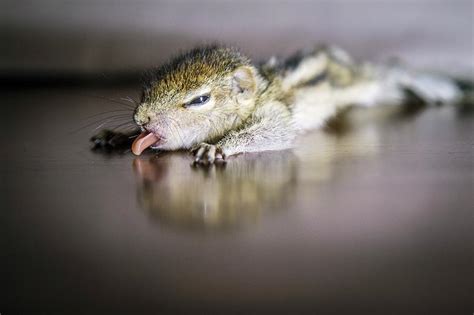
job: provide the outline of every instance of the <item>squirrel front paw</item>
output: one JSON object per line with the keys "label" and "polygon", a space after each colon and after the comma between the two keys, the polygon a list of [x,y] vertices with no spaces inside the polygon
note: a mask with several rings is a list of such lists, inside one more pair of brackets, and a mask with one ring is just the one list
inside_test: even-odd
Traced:
{"label": "squirrel front paw", "polygon": [[109,130],[103,130],[89,139],[93,143],[92,150],[97,151],[105,152],[120,151],[124,151],[129,149],[132,141],[133,141],[133,137],[128,134],[125,134],[120,132],[116,132]]}
{"label": "squirrel front paw", "polygon": [[211,165],[215,163],[220,163],[225,162],[225,156],[222,151],[222,150],[219,146],[206,143],[201,143],[191,150],[194,157],[193,165]]}

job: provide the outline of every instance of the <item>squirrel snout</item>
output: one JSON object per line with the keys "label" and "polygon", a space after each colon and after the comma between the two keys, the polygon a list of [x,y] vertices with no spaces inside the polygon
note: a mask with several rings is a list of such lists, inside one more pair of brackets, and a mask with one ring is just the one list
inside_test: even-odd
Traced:
{"label": "squirrel snout", "polygon": [[142,126],[146,125],[147,124],[151,121],[151,116],[143,112],[138,112],[134,115],[134,119],[137,125]]}

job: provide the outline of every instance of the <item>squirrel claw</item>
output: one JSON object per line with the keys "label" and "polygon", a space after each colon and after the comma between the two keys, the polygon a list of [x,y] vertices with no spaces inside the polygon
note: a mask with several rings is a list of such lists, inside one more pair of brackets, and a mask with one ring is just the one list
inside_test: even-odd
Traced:
{"label": "squirrel claw", "polygon": [[92,148],[93,151],[109,153],[116,152],[124,152],[129,149],[131,144],[133,140],[132,138],[136,133],[127,134],[119,132],[115,132],[110,130],[102,130],[97,134],[91,137],[90,140],[93,143]]}
{"label": "squirrel claw", "polygon": [[225,163],[225,157],[220,147],[206,143],[202,143],[196,147],[191,151],[194,155],[193,165],[211,165],[215,163]]}

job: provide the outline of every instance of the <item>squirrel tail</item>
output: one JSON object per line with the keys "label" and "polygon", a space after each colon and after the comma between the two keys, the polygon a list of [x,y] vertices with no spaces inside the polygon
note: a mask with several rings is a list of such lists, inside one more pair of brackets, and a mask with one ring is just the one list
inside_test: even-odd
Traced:
{"label": "squirrel tail", "polygon": [[462,102],[472,100],[474,88],[473,82],[468,80],[459,80],[446,75],[408,69],[398,65],[383,68],[379,70],[379,74],[375,76],[375,79],[380,81],[387,89],[398,89],[402,95],[401,102],[408,102],[414,98],[428,105],[456,104]]}
{"label": "squirrel tail", "polygon": [[[460,80],[445,75],[415,70],[397,63],[381,65],[368,63],[355,63],[348,53],[338,47],[322,45],[298,52],[286,59],[280,60],[273,58],[263,65],[262,69],[278,74],[282,81],[282,89],[289,90],[317,86],[322,83],[329,83],[337,93],[344,93],[348,96],[343,101],[348,104],[370,107],[386,104],[399,104],[408,103],[414,100],[428,104],[455,104],[461,102],[467,102],[474,103],[474,80]],[[357,93],[346,93],[350,90],[357,90]]]}

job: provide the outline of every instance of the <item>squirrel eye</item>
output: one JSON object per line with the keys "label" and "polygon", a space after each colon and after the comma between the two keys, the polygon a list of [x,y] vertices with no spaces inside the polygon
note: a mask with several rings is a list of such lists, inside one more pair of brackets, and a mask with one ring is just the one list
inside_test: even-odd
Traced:
{"label": "squirrel eye", "polygon": [[210,98],[210,96],[208,95],[202,95],[193,99],[185,105],[188,106],[197,106],[205,104]]}

